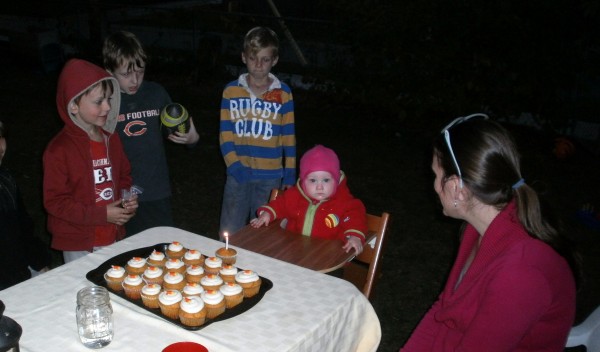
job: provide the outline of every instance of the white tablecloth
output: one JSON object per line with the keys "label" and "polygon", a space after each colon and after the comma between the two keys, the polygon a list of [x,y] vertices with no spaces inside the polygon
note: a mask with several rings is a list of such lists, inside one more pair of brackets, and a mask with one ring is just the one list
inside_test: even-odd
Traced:
{"label": "white tablecloth", "polygon": [[[237,266],[253,270],[273,282],[273,286],[257,305],[241,315],[212,324],[198,331],[190,331],[173,324],[111,293],[114,316],[115,337],[103,351],[159,351],[170,344],[181,341],[193,341],[203,344],[212,352],[265,351],[376,351],[381,338],[380,323],[372,306],[356,288],[346,281],[238,248]],[[86,273],[96,268],[111,257],[130,250],[165,242],[178,241],[188,248],[198,249],[204,254],[211,254],[224,244],[212,239],[175,228],[160,227],[151,229],[104,248],[81,259],[54,269],[49,272],[0,292],[0,298],[6,305],[5,315],[17,321],[23,328],[20,346],[22,352],[91,351],[80,343],[75,322],[76,293],[80,288],[93,285],[85,277]]]}

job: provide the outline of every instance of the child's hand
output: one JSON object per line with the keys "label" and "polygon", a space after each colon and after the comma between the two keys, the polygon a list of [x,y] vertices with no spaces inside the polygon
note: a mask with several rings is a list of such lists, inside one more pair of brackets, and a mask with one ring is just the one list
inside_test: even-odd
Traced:
{"label": "child's hand", "polygon": [[344,244],[343,248],[346,252],[347,254],[351,249],[355,249],[356,255],[358,255],[362,252],[363,248],[362,243],[358,237],[353,236],[349,236],[348,241]]}
{"label": "child's hand", "polygon": [[135,213],[135,212],[139,205],[138,204],[138,195],[136,194],[132,194],[126,199],[121,198],[121,207],[127,210],[127,211]]}
{"label": "child's hand", "polygon": [[121,200],[116,201],[107,205],[107,222],[112,223],[119,225],[123,225],[129,221],[135,214],[135,209],[138,207],[137,198],[127,202],[129,208],[123,208]]}
{"label": "child's hand", "polygon": [[263,211],[259,216],[258,218],[253,219],[250,221],[250,225],[255,228],[259,228],[260,227],[264,224],[266,226],[268,226],[270,221],[271,221],[271,217],[269,213],[267,211]]}
{"label": "child's hand", "polygon": [[175,143],[182,144],[192,144],[197,143],[199,139],[199,135],[196,130],[193,121],[192,116],[189,117],[190,123],[190,128],[188,133],[175,132],[168,135],[168,139]]}

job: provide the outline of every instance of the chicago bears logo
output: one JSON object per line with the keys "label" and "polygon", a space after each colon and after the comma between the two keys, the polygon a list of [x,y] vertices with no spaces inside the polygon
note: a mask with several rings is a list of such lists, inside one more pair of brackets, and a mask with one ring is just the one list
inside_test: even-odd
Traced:
{"label": "chicago bears logo", "polygon": [[144,121],[136,120],[131,122],[129,122],[125,127],[123,131],[128,137],[135,136],[143,135],[147,131],[146,124]]}

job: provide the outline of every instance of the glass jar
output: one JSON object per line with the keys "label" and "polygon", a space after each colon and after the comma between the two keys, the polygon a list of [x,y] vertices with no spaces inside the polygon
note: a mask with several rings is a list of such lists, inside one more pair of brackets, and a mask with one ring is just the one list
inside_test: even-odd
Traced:
{"label": "glass jar", "polygon": [[86,347],[96,349],[109,345],[113,338],[113,319],[112,314],[113,312],[108,292],[106,288],[98,286],[82,288],[77,294],[77,301],[76,316],[79,336],[82,342]]}

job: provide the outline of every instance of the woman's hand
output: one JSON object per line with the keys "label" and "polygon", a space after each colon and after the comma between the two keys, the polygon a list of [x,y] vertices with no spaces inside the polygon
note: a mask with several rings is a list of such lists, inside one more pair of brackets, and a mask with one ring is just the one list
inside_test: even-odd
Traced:
{"label": "woman's hand", "polygon": [[346,252],[347,254],[351,249],[355,249],[356,255],[358,255],[362,252],[363,248],[363,246],[361,240],[357,237],[353,236],[349,236],[346,243],[344,244],[343,248]]}
{"label": "woman's hand", "polygon": [[199,139],[199,135],[196,130],[192,117],[189,117],[190,123],[190,128],[187,133],[175,132],[168,135],[168,139],[175,143],[180,144],[184,144],[188,145],[197,143]]}
{"label": "woman's hand", "polygon": [[270,215],[267,211],[262,211],[258,218],[253,219],[250,221],[250,225],[255,228],[259,228],[263,225],[268,226],[271,220],[271,216]]}

